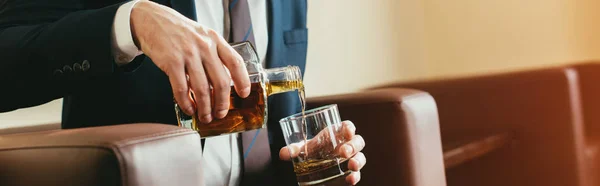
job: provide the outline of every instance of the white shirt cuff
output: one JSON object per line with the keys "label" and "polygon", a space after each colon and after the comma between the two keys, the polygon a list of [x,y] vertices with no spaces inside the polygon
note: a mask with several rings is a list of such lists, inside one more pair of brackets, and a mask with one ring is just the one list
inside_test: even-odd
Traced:
{"label": "white shirt cuff", "polygon": [[114,58],[117,65],[121,66],[129,63],[136,57],[143,53],[134,43],[130,25],[130,20],[131,12],[134,6],[139,0],[134,0],[120,6],[117,11],[114,20],[113,24],[112,37],[112,49]]}

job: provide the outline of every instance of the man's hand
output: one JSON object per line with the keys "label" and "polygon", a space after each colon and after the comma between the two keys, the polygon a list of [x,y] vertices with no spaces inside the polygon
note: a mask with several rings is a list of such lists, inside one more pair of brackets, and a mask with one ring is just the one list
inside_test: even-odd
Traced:
{"label": "man's hand", "polygon": [[[133,37],[136,44],[169,78],[175,99],[186,114],[191,115],[196,111],[201,122],[209,123],[214,117],[221,118],[226,116],[229,107],[231,79],[233,80],[236,91],[240,97],[245,98],[250,94],[250,83],[246,69],[241,56],[214,30],[206,28],[194,21],[189,19],[170,8],[150,1],[140,1],[134,7],[131,13],[130,22]],[[195,106],[190,96],[190,88],[196,101]],[[231,77],[227,74],[225,67],[230,71]],[[215,96],[211,105],[211,94]]]}
{"label": "man's hand", "polygon": [[[339,133],[334,135],[340,135],[348,141],[340,145],[334,150],[340,157],[348,159],[348,169],[352,171],[345,179],[348,184],[356,185],[360,180],[360,171],[366,163],[366,158],[362,152],[361,152],[365,145],[364,139],[359,135],[355,135],[356,128],[351,121],[344,121],[342,124],[342,128]],[[332,147],[331,143],[313,139],[317,139],[332,139],[328,137],[329,133],[324,130],[312,139],[305,142],[309,152],[313,149],[325,150],[326,146]],[[281,149],[279,155],[280,159],[288,161],[292,158],[297,157],[300,153],[304,145],[290,145]],[[289,148],[291,148],[292,153],[290,154]],[[321,141],[318,144],[317,141]]]}

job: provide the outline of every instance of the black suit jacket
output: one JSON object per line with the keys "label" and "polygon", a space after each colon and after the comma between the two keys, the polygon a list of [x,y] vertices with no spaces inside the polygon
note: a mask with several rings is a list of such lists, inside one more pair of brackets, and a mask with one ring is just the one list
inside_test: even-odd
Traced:
{"label": "black suit jacket", "polygon": [[[42,104],[58,98],[64,97],[62,128],[73,128],[144,122],[176,124],[172,92],[167,76],[154,65],[150,59],[143,55],[124,67],[116,67],[111,51],[111,35],[113,20],[117,9],[124,2],[117,0],[0,0],[0,112],[8,111]],[[267,67],[277,67],[291,65],[300,66],[304,72],[307,42],[306,15],[306,0],[268,0],[269,22],[269,40],[267,56]],[[299,112],[300,106],[296,93],[288,93],[269,97],[269,121],[268,125],[272,157],[278,157],[279,149],[285,145],[278,122],[282,117]],[[288,170],[279,172],[293,173],[289,162],[284,163],[274,159],[274,165]],[[276,176],[284,180],[293,180],[293,174],[284,174]],[[190,9],[178,8],[181,13],[190,17]],[[157,0],[161,4],[170,5],[169,0]]]}

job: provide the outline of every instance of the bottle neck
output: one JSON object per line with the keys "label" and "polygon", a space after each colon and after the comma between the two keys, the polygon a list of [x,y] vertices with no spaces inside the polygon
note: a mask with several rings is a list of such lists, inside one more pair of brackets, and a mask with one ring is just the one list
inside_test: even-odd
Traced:
{"label": "bottle neck", "polygon": [[295,66],[288,66],[286,67],[267,69],[264,70],[266,79],[267,79],[266,83],[266,91],[267,95],[270,95],[287,92],[298,90],[304,90],[304,86],[302,80],[302,76],[299,67]]}

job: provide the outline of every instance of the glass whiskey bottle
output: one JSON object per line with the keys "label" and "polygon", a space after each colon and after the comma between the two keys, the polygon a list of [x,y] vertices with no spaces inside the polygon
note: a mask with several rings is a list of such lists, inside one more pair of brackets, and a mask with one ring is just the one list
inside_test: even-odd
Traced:
{"label": "glass whiskey bottle", "polygon": [[271,95],[298,90],[303,96],[304,88],[301,73],[299,67],[295,66],[291,66],[268,69],[263,69],[258,59],[256,52],[249,42],[244,42],[232,45],[232,46],[242,57],[246,66],[251,83],[251,91],[248,97],[244,98],[238,96],[233,86],[231,87],[229,112],[223,119],[214,119],[209,123],[203,123],[199,121],[196,114],[189,116],[184,113],[179,106],[175,103],[175,109],[179,126],[192,129],[199,132],[201,138],[205,138],[210,137],[247,131],[257,129],[266,128],[268,109],[267,97]]}

